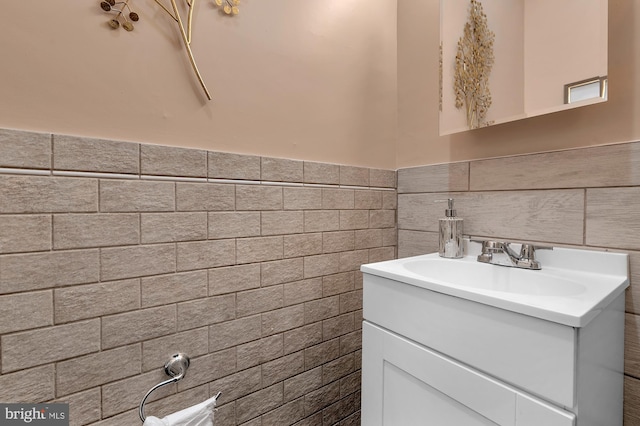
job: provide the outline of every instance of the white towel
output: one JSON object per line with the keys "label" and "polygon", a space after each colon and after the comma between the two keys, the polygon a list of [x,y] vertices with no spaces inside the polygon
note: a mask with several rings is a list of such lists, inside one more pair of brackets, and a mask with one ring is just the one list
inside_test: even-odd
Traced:
{"label": "white towel", "polygon": [[213,426],[214,414],[214,408],[216,404],[216,400],[219,395],[215,396],[201,403],[171,414],[161,419],[151,416],[147,417],[142,426]]}

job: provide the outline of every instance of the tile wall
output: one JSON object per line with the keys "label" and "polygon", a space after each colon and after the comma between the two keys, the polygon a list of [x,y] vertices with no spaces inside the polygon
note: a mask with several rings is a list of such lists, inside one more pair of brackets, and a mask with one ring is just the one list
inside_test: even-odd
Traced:
{"label": "tile wall", "polygon": [[398,257],[404,257],[438,251],[438,220],[444,213],[444,206],[433,202],[438,199],[455,198],[458,215],[464,218],[464,235],[531,241],[555,245],[621,251],[630,254],[631,285],[626,294],[625,365],[625,426],[640,425],[640,142],[545,153],[402,169],[398,171]]}
{"label": "tile wall", "polygon": [[185,352],[193,359],[185,379],[153,393],[146,414],[163,416],[221,392],[215,425],[359,425],[362,294],[361,264],[396,257],[396,175],[394,171],[8,130],[0,130],[0,402],[69,401],[72,425],[138,425],[137,404],[148,389],[166,378],[162,367],[172,353]]}

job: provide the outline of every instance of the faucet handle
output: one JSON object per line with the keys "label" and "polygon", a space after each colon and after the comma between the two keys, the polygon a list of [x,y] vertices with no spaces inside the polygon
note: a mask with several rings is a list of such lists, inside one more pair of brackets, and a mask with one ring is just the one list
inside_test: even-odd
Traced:
{"label": "faucet handle", "polygon": [[520,259],[525,260],[534,260],[535,255],[535,251],[543,249],[548,250],[553,250],[553,247],[549,246],[537,246],[533,244],[527,243],[523,243],[521,247],[520,254]]}

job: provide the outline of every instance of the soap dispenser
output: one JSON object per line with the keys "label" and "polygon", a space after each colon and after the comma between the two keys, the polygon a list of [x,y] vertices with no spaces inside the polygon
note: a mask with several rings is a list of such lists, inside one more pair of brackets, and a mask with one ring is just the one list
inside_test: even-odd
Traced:
{"label": "soap dispenser", "polygon": [[[463,242],[462,238],[463,230],[463,219],[456,216],[456,211],[454,208],[454,201],[452,197],[447,200],[448,204],[448,208],[445,211],[445,217],[439,220],[439,256],[447,258],[459,258],[463,257]],[[446,200],[438,200],[442,202]]]}

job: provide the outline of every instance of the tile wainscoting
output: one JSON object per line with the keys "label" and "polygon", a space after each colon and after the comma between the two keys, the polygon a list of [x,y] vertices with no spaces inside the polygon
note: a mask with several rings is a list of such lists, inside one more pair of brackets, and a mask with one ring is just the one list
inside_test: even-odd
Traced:
{"label": "tile wainscoting", "polygon": [[162,367],[171,354],[185,351],[193,360],[184,380],[152,393],[146,414],[160,417],[221,392],[215,425],[359,425],[362,297],[361,264],[396,257],[396,171],[9,130],[0,131],[0,402],[68,401],[72,425],[137,425],[137,407],[146,390],[166,378]]}
{"label": "tile wainscoting", "polygon": [[626,296],[625,365],[625,426],[640,426],[640,142],[629,143],[537,154],[409,168],[398,170],[398,257],[404,257],[438,251],[438,219],[444,214],[442,204],[436,204],[433,200],[455,197],[458,215],[464,219],[464,235],[522,241],[534,241],[542,244],[622,251],[630,254],[631,285]]}

